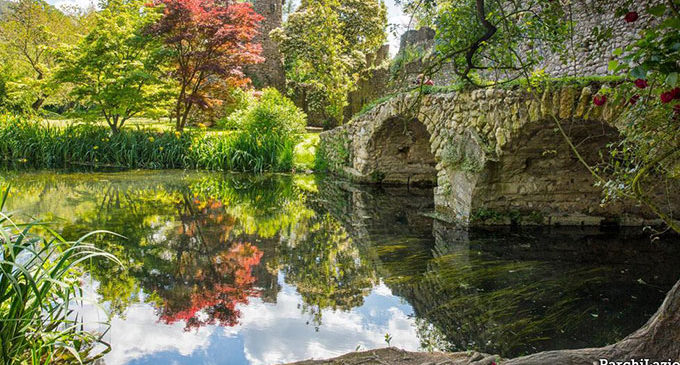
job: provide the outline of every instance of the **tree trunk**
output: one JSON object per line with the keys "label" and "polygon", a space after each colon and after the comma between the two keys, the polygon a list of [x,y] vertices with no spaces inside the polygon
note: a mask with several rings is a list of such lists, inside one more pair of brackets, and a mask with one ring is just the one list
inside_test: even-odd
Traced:
{"label": "tree trunk", "polygon": [[622,361],[648,359],[652,362],[657,361],[680,361],[680,280],[668,294],[664,302],[655,315],[639,330],[617,343],[606,347],[574,350],[549,351],[501,362],[505,365],[540,365],[547,364],[574,365],[599,363],[599,359],[606,359],[610,361]]}
{"label": "tree trunk", "polygon": [[34,111],[38,111],[41,107],[43,104],[45,100],[44,96],[40,96],[31,106],[31,107]]}

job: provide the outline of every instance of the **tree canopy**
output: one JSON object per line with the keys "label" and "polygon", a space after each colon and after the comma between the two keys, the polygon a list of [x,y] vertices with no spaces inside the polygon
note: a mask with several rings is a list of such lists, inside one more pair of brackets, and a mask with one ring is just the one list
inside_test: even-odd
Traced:
{"label": "tree canopy", "polygon": [[76,46],[62,50],[60,61],[62,68],[57,72],[56,80],[74,85],[71,93],[87,106],[90,113],[104,118],[115,134],[132,117],[143,112],[147,115],[164,113],[163,101],[169,97],[169,83],[161,81],[162,74],[165,70],[165,52],[160,42],[145,30],[159,18],[157,9],[146,7],[141,0],[110,0],[104,10],[97,12],[95,25],[90,33]]}
{"label": "tree canopy", "polygon": [[321,113],[330,125],[338,125],[342,120],[343,109],[347,104],[347,94],[355,89],[361,72],[367,65],[366,57],[376,51],[386,41],[386,9],[384,4],[377,0],[305,0],[295,13],[291,14],[283,27],[273,31],[271,35],[279,44],[283,55],[288,85],[292,93],[301,96],[309,107],[310,111]]}
{"label": "tree canopy", "polygon": [[250,81],[243,73],[243,66],[261,62],[261,46],[254,42],[259,23],[263,18],[254,11],[250,3],[232,1],[196,0],[157,0],[154,6],[163,8],[163,14],[159,21],[150,28],[150,33],[162,39],[170,53],[174,70],[170,74],[179,84],[173,116],[177,130],[181,131],[186,124],[189,113],[193,107],[206,108],[215,101],[210,97],[210,90],[228,85],[235,86],[243,86]]}
{"label": "tree canopy", "polygon": [[63,44],[73,44],[78,40],[83,29],[79,24],[79,20],[77,16],[68,15],[42,0],[21,0],[5,5],[6,10],[0,14],[0,42],[3,46],[6,60],[18,67],[14,89],[21,97],[30,99],[29,104],[33,110],[38,110],[43,104],[48,96],[54,91],[48,81],[56,63],[55,51]]}

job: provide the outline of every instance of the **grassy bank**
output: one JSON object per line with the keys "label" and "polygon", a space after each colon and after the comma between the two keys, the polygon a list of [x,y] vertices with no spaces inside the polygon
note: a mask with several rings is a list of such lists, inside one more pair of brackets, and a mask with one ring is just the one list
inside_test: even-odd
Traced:
{"label": "grassy bank", "polygon": [[295,168],[307,169],[314,164],[309,160],[310,150],[314,148],[314,136],[301,135],[294,139],[286,139],[266,137],[260,138],[248,132],[218,133],[191,131],[182,133],[152,129],[123,129],[119,134],[113,134],[104,126],[84,124],[57,126],[10,116],[0,116],[0,158],[3,164],[18,168],[63,168],[83,166],[98,168],[195,169],[202,169],[218,171],[290,171]]}

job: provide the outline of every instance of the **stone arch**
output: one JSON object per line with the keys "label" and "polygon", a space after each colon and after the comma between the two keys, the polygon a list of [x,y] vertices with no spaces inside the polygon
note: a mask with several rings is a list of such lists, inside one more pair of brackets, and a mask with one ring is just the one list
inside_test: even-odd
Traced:
{"label": "stone arch", "polygon": [[[464,225],[537,224],[592,225],[613,223],[623,225],[657,224],[658,220],[647,209],[628,201],[601,206],[602,194],[601,187],[594,186],[595,180],[574,155],[562,135],[557,130],[552,116],[559,117],[564,128],[590,162],[608,155],[607,144],[620,138],[616,124],[617,107],[609,104],[599,107],[592,104],[593,85],[578,89],[570,86],[546,91],[539,101],[520,90],[487,89],[468,92],[437,93],[424,96],[416,118],[410,119],[399,116],[411,100],[408,94],[395,97],[358,116],[351,123],[320,135],[327,147],[323,156],[330,170],[358,182],[392,184],[422,184],[435,186],[434,199],[437,216]],[[668,205],[676,212],[680,201],[671,201]]]}
{"label": "stone arch", "polygon": [[409,119],[397,116],[385,120],[377,125],[364,147],[364,154],[368,159],[362,170],[368,177],[370,182],[386,184],[403,184],[419,186],[435,186],[437,179],[437,175],[435,155],[431,151],[430,139],[431,135],[425,124],[414,118]]}
{"label": "stone arch", "polygon": [[[471,219],[479,221],[489,220],[494,223],[593,225],[601,224],[622,216],[626,209],[620,204],[609,205],[605,208],[596,203],[602,199],[602,188],[595,186],[595,179],[577,158],[552,120],[541,120],[534,123],[527,123],[517,130],[503,147],[496,159],[487,161],[477,176],[475,187],[471,192]],[[607,155],[606,145],[619,139],[619,131],[608,123],[574,118],[561,120],[562,124],[584,159],[592,165]]]}

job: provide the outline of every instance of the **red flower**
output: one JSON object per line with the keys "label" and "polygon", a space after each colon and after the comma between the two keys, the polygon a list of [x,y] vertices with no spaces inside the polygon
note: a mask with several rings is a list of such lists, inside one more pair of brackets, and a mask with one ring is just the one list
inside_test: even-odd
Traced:
{"label": "red flower", "polygon": [[636,87],[641,88],[639,89],[644,89],[648,87],[648,82],[644,79],[638,78],[638,79],[634,81]]}
{"label": "red flower", "polygon": [[680,99],[680,87],[673,88],[670,92],[674,99]]}
{"label": "red flower", "polygon": [[637,94],[633,96],[629,99],[629,104],[634,105],[639,101],[640,97],[640,95],[637,95]]}
{"label": "red flower", "polygon": [[598,106],[602,106],[606,103],[607,99],[608,98],[604,95],[598,96],[596,95],[593,100],[593,103]]}
{"label": "red flower", "polygon": [[639,14],[636,12],[632,11],[627,13],[626,14],[624,18],[626,22],[630,23],[634,22],[639,19]]}
{"label": "red flower", "polygon": [[434,84],[433,80],[429,79],[424,83],[424,85],[429,86],[433,86]]}
{"label": "red flower", "polygon": [[665,104],[671,102],[674,98],[673,92],[672,91],[668,91],[661,94],[660,97],[661,101]]}

